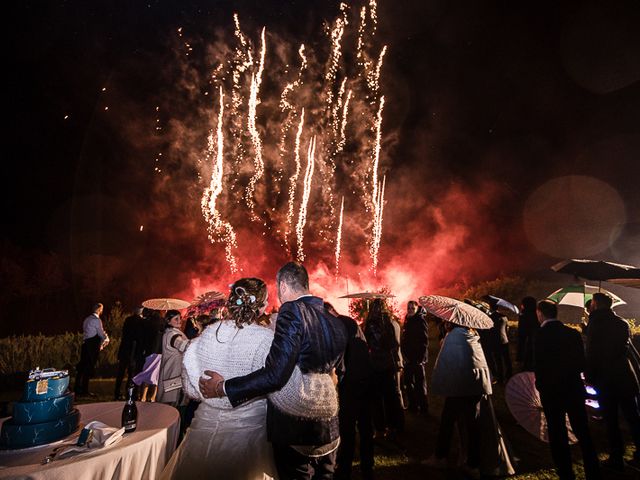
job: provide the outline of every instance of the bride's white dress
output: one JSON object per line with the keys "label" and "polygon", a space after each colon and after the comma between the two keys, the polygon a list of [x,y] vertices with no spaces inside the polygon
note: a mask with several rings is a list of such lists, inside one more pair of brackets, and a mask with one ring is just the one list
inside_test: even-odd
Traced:
{"label": "bride's white dress", "polygon": [[198,388],[198,380],[205,370],[218,371],[225,379],[244,375],[263,367],[273,339],[273,333],[270,329],[256,325],[249,325],[239,330],[231,320],[208,326],[201,335],[192,341],[184,355],[183,364],[183,387],[187,395],[201,402],[195,413],[194,419],[183,440],[162,473],[161,479],[196,479],[201,478],[247,480],[260,480],[277,478],[271,446],[266,437],[266,401],[264,397],[255,399],[234,409],[226,397],[217,399],[203,399]]}

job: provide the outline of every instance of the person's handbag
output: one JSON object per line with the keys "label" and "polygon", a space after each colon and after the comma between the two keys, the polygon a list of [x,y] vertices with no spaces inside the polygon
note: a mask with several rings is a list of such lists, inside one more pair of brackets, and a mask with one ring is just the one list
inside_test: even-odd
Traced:
{"label": "person's handbag", "polygon": [[169,392],[182,388],[182,381],[181,376],[177,376],[172,378],[164,380],[163,383],[163,391],[165,392]]}
{"label": "person's handbag", "polygon": [[269,394],[269,399],[276,408],[283,412],[295,417],[311,419],[326,419],[336,416],[338,412],[338,401],[336,388],[331,375],[327,373],[302,373],[298,365],[296,365],[287,383],[279,390]]}

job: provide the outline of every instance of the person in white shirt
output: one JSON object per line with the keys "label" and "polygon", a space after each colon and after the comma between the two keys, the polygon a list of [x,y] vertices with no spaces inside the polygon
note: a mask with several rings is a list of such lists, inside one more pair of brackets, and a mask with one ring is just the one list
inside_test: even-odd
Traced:
{"label": "person in white shirt", "polygon": [[97,362],[100,350],[109,342],[108,336],[104,330],[100,317],[104,308],[100,302],[93,306],[92,313],[86,317],[83,323],[83,340],[80,359],[76,367],[77,373],[74,389],[76,395],[81,396],[96,396],[89,392],[89,380],[94,374],[95,366]]}

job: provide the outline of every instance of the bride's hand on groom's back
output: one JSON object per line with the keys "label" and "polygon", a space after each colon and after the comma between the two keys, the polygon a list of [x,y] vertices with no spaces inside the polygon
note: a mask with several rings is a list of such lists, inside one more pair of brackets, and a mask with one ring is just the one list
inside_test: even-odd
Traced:
{"label": "bride's hand on groom's back", "polygon": [[225,380],[218,372],[206,370],[203,376],[200,377],[199,382],[199,389],[204,398],[214,398],[224,396],[223,390],[221,387],[221,383]]}

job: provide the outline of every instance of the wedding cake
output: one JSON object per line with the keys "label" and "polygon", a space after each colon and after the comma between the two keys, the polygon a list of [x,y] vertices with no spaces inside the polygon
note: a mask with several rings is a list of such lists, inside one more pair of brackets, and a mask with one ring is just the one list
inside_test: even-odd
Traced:
{"label": "wedding cake", "polygon": [[69,380],[68,370],[55,370],[51,368],[42,370],[37,368],[29,373],[29,377],[24,386],[22,398],[13,404],[13,414],[11,418],[3,423],[0,433],[0,448],[9,449],[23,448],[41,445],[53,442],[69,435],[78,428],[80,414],[73,404],[73,394],[68,390]]}

